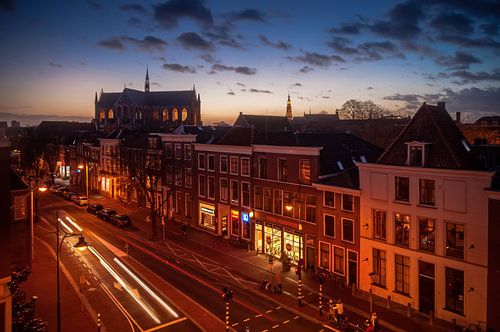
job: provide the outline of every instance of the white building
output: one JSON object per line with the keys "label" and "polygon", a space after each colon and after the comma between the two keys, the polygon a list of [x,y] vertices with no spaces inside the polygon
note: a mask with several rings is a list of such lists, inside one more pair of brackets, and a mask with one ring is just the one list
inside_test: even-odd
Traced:
{"label": "white building", "polygon": [[475,157],[471,155],[466,140],[446,110],[443,102],[434,107],[424,103],[407,126],[375,164],[359,164],[361,196],[360,288],[367,291],[371,288],[374,294],[385,298],[389,295],[392,300],[428,314],[432,313],[438,318],[463,324],[487,321],[488,275],[488,191],[493,173],[482,170]]}

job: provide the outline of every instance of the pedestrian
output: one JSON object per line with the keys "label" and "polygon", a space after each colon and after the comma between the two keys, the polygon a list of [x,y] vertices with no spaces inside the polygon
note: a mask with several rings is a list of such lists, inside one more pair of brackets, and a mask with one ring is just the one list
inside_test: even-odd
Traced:
{"label": "pedestrian", "polygon": [[370,325],[366,328],[365,332],[373,332],[381,330],[378,322],[378,317],[376,312],[373,312],[371,315],[369,322]]}
{"label": "pedestrian", "polygon": [[276,290],[278,294],[281,294],[283,292],[282,287],[282,278],[280,273],[278,271],[275,276],[276,284],[277,289]]}
{"label": "pedestrian", "polygon": [[182,223],[182,224],[181,228],[182,226],[182,231],[184,236],[186,235],[187,227],[188,226],[184,223]]}

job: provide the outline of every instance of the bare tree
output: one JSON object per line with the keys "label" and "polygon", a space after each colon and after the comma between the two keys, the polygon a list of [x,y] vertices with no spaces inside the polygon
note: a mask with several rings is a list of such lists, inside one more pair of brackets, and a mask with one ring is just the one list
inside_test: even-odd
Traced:
{"label": "bare tree", "polygon": [[388,111],[387,111],[379,105],[370,100],[366,101],[361,101],[352,99],[345,102],[342,106],[340,110],[341,116],[344,119],[358,120],[367,119],[375,119],[380,118],[388,114]]}

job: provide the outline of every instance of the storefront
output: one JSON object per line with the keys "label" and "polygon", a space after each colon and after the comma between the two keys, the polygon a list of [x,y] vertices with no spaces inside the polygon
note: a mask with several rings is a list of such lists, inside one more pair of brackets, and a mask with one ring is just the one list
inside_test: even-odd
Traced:
{"label": "storefront", "polygon": [[280,259],[283,253],[292,260],[293,263],[298,264],[299,259],[303,258],[303,235],[299,232],[287,228],[283,228],[279,225],[267,223],[263,223],[260,221],[256,221],[255,240],[255,247],[259,248],[259,252],[262,252]]}
{"label": "storefront", "polygon": [[240,216],[239,212],[235,210],[231,210],[230,213],[231,234],[231,235],[235,237],[239,237],[240,235],[240,223],[239,216]]}
{"label": "storefront", "polygon": [[300,258],[302,258],[303,247],[302,236],[299,232],[289,229],[285,229],[283,234],[284,236],[284,248],[285,252],[289,258],[291,258],[293,262],[297,264]]}
{"label": "storefront", "polygon": [[199,226],[200,226],[209,230],[216,232],[216,227],[215,206],[213,205],[199,202]]}

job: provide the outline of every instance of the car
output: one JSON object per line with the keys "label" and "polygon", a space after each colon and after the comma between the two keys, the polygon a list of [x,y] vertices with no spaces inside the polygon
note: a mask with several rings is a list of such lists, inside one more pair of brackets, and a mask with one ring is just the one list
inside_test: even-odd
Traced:
{"label": "car", "polygon": [[88,203],[88,198],[85,196],[78,196],[78,197],[74,199],[74,203],[80,206],[87,205]]}
{"label": "car", "polygon": [[58,189],[57,194],[59,194],[59,195],[64,197],[65,194],[69,192],[69,188],[65,187],[62,187]]}
{"label": "car", "polygon": [[106,208],[97,212],[97,217],[105,221],[111,221],[112,216],[116,215],[117,213],[115,210]]}
{"label": "car", "polygon": [[59,185],[54,185],[50,187],[49,190],[53,193],[57,193],[60,187],[61,189],[61,186]]}
{"label": "car", "polygon": [[68,192],[65,196],[66,199],[71,201],[75,201],[75,200],[79,195],[77,193],[73,192]]}
{"label": "car", "polygon": [[121,227],[131,226],[132,224],[130,217],[126,215],[120,215],[116,214],[118,215],[114,215],[111,220],[114,226]]}
{"label": "car", "polygon": [[104,208],[101,204],[100,204],[91,204],[87,206],[87,212],[94,214],[98,214],[96,213]]}

